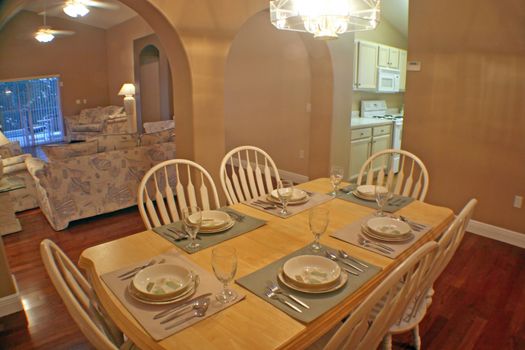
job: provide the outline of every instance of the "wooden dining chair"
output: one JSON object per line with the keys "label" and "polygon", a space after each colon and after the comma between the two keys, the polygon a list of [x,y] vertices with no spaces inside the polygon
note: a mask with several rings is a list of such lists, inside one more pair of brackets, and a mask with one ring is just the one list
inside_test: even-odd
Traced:
{"label": "wooden dining chair", "polygon": [[138,205],[140,214],[147,229],[178,221],[181,215],[181,210],[189,206],[198,206],[204,210],[215,209],[220,207],[217,189],[209,173],[200,165],[192,161],[183,159],[174,159],[158,163],[146,173],[139,186],[138,193]]}
{"label": "wooden dining chair", "polygon": [[[309,349],[340,350],[345,349],[360,350],[376,349],[388,332],[392,324],[397,321],[416,292],[429,275],[437,248],[437,242],[428,242],[417,250],[391,272],[366,298],[347,318],[331,337],[323,337]],[[383,300],[383,306],[379,312],[374,312],[374,305]]]}
{"label": "wooden dining chair", "polygon": [[266,152],[259,148],[252,146],[241,146],[232,150],[226,154],[221,163],[220,170],[220,178],[221,184],[229,205],[249,200],[269,193],[275,189],[274,185],[280,181],[278,170],[273,160]]}
{"label": "wooden dining chair", "polygon": [[449,263],[457,250],[464,236],[465,231],[477,203],[477,199],[471,199],[456,218],[453,222],[437,241],[438,245],[438,250],[435,257],[432,270],[428,278],[416,294],[405,310],[401,318],[390,328],[389,333],[385,339],[385,343],[391,344],[391,335],[398,334],[411,331],[413,336],[413,341],[415,349],[420,349],[421,345],[421,341],[419,333],[419,324],[424,317],[432,301],[433,287],[434,283]]}
{"label": "wooden dining chair", "polygon": [[[393,193],[414,198],[424,202],[427,193],[429,182],[429,174],[423,162],[416,156],[408,151],[389,149],[374,154],[365,162],[361,168],[358,176],[357,185],[361,185],[365,184],[372,185],[392,185]],[[393,165],[394,159],[393,158],[399,156],[399,172],[395,174]]]}
{"label": "wooden dining chair", "polygon": [[124,336],[107,315],[107,314],[98,301],[94,292],[90,284],[66,255],[53,241],[46,239],[41,242],[40,247],[41,256],[46,270],[54,286],[64,303],[69,313],[89,342],[98,350],[134,349],[136,348],[130,340],[124,341]]}

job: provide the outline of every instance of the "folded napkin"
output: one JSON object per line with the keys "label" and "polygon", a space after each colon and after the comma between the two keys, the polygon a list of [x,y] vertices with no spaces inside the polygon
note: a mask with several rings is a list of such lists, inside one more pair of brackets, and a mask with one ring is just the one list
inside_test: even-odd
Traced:
{"label": "folded napkin", "polygon": [[[317,193],[307,192],[309,199],[305,203],[299,204],[289,203],[287,207],[288,215],[284,215],[280,213],[281,209],[281,204],[272,202],[267,199],[267,194],[254,199],[247,201],[242,203],[249,206],[268,213],[282,218],[287,218],[309,209],[332,199],[333,197],[329,195],[321,193]],[[275,206],[272,209],[271,206]]]}
{"label": "folded napkin", "polygon": [[[137,263],[115,271],[101,275],[102,279],[123,305],[152,338],[158,341],[163,339],[200,321],[244,299],[245,295],[238,290],[236,290],[239,296],[236,300],[228,304],[220,304],[214,301],[214,296],[222,290],[222,285],[213,274],[209,272],[187,258],[179,250],[171,250],[163,254],[153,258],[158,261],[165,258],[165,263],[176,264],[185,267],[198,275],[200,282],[197,287],[195,292],[189,298],[195,297],[207,293],[212,293],[210,304],[205,317],[195,317],[172,329],[165,330],[165,327],[177,321],[174,320],[163,325],[159,324],[162,319],[154,320],[153,318],[156,314],[170,307],[170,305],[153,305],[141,302],[133,298],[128,291],[128,287],[132,280],[131,279],[121,280],[118,276],[138,266],[144,265],[151,259]],[[180,320],[190,315],[190,312],[176,319]]]}
{"label": "folded napkin", "polygon": [[[418,230],[412,230],[413,238],[407,241],[401,242],[387,242],[374,239],[364,235],[362,232],[362,225],[366,225],[369,219],[373,218],[373,215],[369,215],[338,230],[329,236],[331,236],[354,245],[393,259],[400,255],[431,229],[431,226],[419,223],[417,224],[422,225],[422,229]],[[393,249],[392,253],[387,253],[381,249],[377,249],[374,245],[367,246],[360,244],[360,236],[361,236],[370,241],[387,246]]]}

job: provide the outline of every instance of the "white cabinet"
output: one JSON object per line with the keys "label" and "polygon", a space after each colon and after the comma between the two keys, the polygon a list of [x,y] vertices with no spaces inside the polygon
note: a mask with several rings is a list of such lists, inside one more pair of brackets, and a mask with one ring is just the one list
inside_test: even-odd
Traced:
{"label": "white cabinet", "polygon": [[400,53],[400,49],[384,45],[379,45],[378,52],[378,66],[383,67],[397,69],[399,68]]}
{"label": "white cabinet", "polygon": [[354,61],[356,56],[357,56],[357,61],[354,65],[354,88],[358,90],[375,90],[377,86],[377,68],[376,64],[378,55],[378,44],[364,41],[358,41],[356,47],[357,51],[357,55],[354,56]]}
{"label": "white cabinet", "polygon": [[400,48],[399,53],[399,60],[400,80],[400,91],[405,91],[406,87],[406,77],[407,57],[407,51]]}
{"label": "white cabinet", "polygon": [[362,166],[371,155],[383,150],[391,148],[392,140],[392,125],[383,125],[379,126],[358,128],[351,129],[351,141],[350,164],[349,168],[350,180],[357,178],[357,177]]}

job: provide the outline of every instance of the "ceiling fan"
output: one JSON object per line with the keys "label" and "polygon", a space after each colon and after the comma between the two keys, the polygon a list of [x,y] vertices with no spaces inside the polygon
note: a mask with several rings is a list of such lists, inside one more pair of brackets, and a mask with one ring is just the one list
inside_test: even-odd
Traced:
{"label": "ceiling fan", "polygon": [[119,6],[114,3],[106,2],[95,0],[65,0],[50,8],[48,12],[56,14],[62,11],[67,15],[74,18],[78,17],[82,17],[86,15],[90,12],[90,8],[97,8],[111,10],[118,10]]}
{"label": "ceiling fan", "polygon": [[40,26],[34,34],[34,38],[38,41],[42,43],[46,43],[52,41],[56,36],[71,35],[75,34],[75,31],[65,30],[57,30],[52,28],[46,24],[46,9],[43,12],[43,26]]}

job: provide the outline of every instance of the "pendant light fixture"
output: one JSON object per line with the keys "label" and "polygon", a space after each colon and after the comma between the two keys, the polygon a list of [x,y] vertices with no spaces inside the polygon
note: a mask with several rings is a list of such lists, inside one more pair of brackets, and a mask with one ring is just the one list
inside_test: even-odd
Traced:
{"label": "pendant light fixture", "polygon": [[380,0],[274,0],[270,2],[270,15],[272,24],[277,28],[283,30],[299,31],[312,33],[316,39],[335,39],[341,34],[348,32],[362,31],[375,29],[379,22],[380,16]]}
{"label": "pendant light fixture", "polygon": [[76,18],[77,17],[82,17],[88,14],[90,10],[88,8],[82,1],[78,0],[68,0],[63,8],[64,14],[65,12],[68,16]]}

